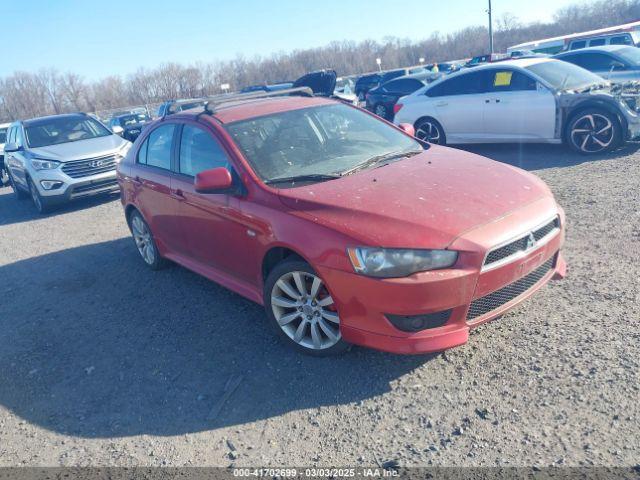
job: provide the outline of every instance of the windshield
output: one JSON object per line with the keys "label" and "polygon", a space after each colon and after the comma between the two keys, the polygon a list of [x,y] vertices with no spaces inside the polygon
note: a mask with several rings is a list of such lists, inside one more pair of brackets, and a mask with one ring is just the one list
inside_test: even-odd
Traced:
{"label": "windshield", "polygon": [[614,53],[616,54],[629,64],[636,66],[640,64],[640,49],[633,47],[625,47],[615,51]]}
{"label": "windshield", "polygon": [[60,117],[37,121],[30,124],[25,129],[28,147],[35,148],[65,143],[83,140],[112,135],[108,129],[95,120],[89,117]]}
{"label": "windshield", "polygon": [[539,76],[555,89],[562,90],[578,90],[593,84],[603,82],[602,78],[586,70],[571,63],[558,60],[551,60],[538,63],[525,67],[525,69]]}
{"label": "windshield", "polygon": [[128,125],[133,125],[147,121],[150,118],[145,114],[130,114],[132,115],[122,116],[119,119],[119,124],[123,127],[130,126]]}
{"label": "windshield", "polygon": [[229,124],[225,126],[257,174],[266,182],[275,179],[308,175],[339,175],[376,156],[402,152],[409,153],[422,150],[422,146],[412,138],[370,115],[343,104],[335,104],[284,112]]}
{"label": "windshield", "polygon": [[8,128],[4,127],[6,128],[0,128],[0,144],[2,144],[6,143],[6,137]]}

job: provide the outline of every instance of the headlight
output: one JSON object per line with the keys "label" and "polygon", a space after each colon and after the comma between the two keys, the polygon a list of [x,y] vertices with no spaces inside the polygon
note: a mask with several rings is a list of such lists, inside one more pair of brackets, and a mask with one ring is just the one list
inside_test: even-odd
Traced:
{"label": "headlight", "polygon": [[455,264],[458,255],[456,251],[442,250],[385,249],[381,248],[367,248],[361,247],[347,249],[350,260],[356,272],[364,275],[383,278],[404,277],[417,272],[446,268]]}
{"label": "headlight", "polygon": [[51,160],[39,159],[35,158],[31,160],[32,167],[36,170],[48,170],[57,168],[60,164],[60,162]]}

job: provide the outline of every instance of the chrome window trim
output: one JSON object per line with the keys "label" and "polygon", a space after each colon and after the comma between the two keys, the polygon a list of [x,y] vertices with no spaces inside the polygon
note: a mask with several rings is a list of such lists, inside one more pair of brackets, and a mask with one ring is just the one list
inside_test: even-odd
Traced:
{"label": "chrome window trim", "polygon": [[[510,239],[494,246],[487,251],[484,256],[482,261],[481,272],[482,273],[498,268],[521,258],[525,256],[548,243],[555,235],[559,233],[562,227],[559,215],[557,214],[545,221],[530,229],[510,238]],[[513,254],[488,265],[484,265],[489,254],[494,251],[520,239],[543,227],[558,218],[559,227],[553,229],[546,235],[535,243],[533,248],[525,250],[521,250]]]}

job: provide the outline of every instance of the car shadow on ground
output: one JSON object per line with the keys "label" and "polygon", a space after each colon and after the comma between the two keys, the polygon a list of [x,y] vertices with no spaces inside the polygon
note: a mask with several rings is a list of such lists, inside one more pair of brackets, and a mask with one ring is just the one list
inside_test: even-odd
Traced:
{"label": "car shadow on ground", "polygon": [[627,142],[619,148],[610,153],[590,155],[582,155],[563,145],[535,144],[493,144],[471,145],[460,145],[455,147],[527,170],[538,170],[542,169],[574,166],[586,162],[611,160],[626,155],[631,155],[640,149],[640,142]]}
{"label": "car shadow on ground", "polygon": [[73,201],[69,203],[60,205],[45,214],[39,214],[30,198],[17,199],[10,187],[5,187],[0,190],[0,226],[8,225],[36,220],[40,218],[54,217],[60,215],[92,207],[119,199],[119,193],[106,194]]}
{"label": "car shadow on ground", "polygon": [[[130,237],[116,240],[70,249],[0,266],[2,313],[0,317],[0,404],[29,422],[59,433],[85,437],[107,437],[143,434],[172,435],[201,431],[271,418],[295,410],[356,402],[388,392],[392,381],[428,362],[433,356],[398,356],[356,348],[340,357],[315,358],[302,355],[281,344],[266,322],[262,307],[176,265],[155,273],[143,266]],[[239,386],[216,413],[216,408],[230,380],[242,376]]]}

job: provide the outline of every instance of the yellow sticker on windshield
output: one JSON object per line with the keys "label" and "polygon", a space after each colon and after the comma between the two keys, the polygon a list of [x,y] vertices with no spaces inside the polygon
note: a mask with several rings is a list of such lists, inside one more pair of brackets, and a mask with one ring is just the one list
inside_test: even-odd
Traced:
{"label": "yellow sticker on windshield", "polygon": [[505,71],[501,72],[497,72],[495,76],[494,82],[494,86],[498,87],[503,86],[509,86],[511,83],[512,73],[514,72],[508,71]]}

